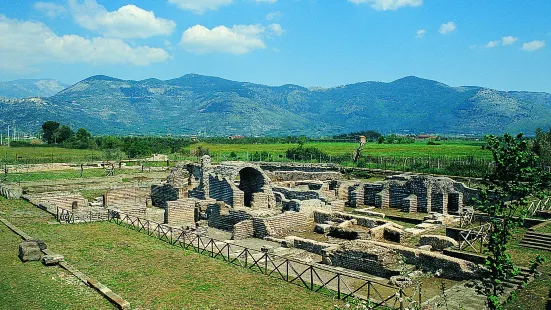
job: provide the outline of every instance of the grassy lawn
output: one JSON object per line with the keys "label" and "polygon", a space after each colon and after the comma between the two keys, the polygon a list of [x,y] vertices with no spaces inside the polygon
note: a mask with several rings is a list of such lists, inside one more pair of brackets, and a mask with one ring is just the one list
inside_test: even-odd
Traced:
{"label": "grassy lawn", "polygon": [[19,163],[23,164],[30,163],[42,163],[61,162],[84,161],[94,161],[101,157],[102,152],[95,150],[72,149],[53,147],[14,147],[0,146],[0,162],[9,163]]}
{"label": "grassy lawn", "polygon": [[[0,209],[3,216],[32,236],[43,239],[53,251],[64,254],[67,261],[88,275],[94,277],[130,302],[133,309],[232,309],[241,308],[268,309],[329,309],[335,304],[335,300],[282,281],[264,276],[211,258],[164,243],[146,235],[111,223],[103,223],[72,225],[47,225],[52,218],[38,209],[22,201],[9,201],[0,199]],[[16,299],[23,298],[24,291],[15,290],[10,298]]]}
{"label": "grassy lawn", "polygon": [[535,231],[541,233],[546,233],[551,234],[551,221],[548,221],[546,225],[542,226],[536,228]]}
{"label": "grassy lawn", "polygon": [[[0,223],[0,309],[117,309],[95,291],[84,284],[63,269],[56,267],[46,267],[39,262],[32,262],[22,263],[17,256],[17,251],[21,238],[7,228],[4,224]],[[4,210],[3,206],[0,210]]]}
{"label": "grassy lawn", "polygon": [[[82,175],[80,174],[80,170],[69,169],[65,170],[59,170],[45,171],[22,173],[9,173],[6,182],[24,182],[44,180],[58,180],[67,179],[90,178],[101,178],[106,177],[106,170],[102,168],[96,169],[84,169]],[[135,174],[142,172],[139,170],[127,169],[123,170],[119,170],[115,169],[115,175],[124,174]]]}
{"label": "grassy lawn", "polygon": [[[460,141],[442,141],[440,145],[429,145],[424,141],[419,141],[412,144],[389,144],[367,143],[364,147],[361,155],[366,156],[409,157],[424,157],[429,155],[435,157],[448,157],[453,158],[469,156],[473,156],[477,158],[491,159],[491,152],[481,149],[481,144],[477,143]],[[231,152],[235,152],[241,157],[243,153],[266,152],[273,154],[283,154],[290,148],[297,147],[299,144],[209,144],[204,142],[190,145],[186,150],[193,150],[199,147],[208,148],[211,153],[219,153],[228,156]],[[304,147],[315,147],[320,149],[328,154],[333,155],[352,154],[358,146],[358,143],[335,142],[312,142],[304,144]]]}

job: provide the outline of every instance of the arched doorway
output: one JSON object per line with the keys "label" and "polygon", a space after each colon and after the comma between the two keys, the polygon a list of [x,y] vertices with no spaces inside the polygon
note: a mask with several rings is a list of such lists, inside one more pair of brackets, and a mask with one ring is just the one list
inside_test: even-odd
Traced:
{"label": "arched doorway", "polygon": [[265,185],[265,181],[264,177],[261,172],[254,168],[250,167],[245,167],[239,171],[239,188],[244,194],[244,205],[250,208],[254,193],[261,192],[264,185]]}

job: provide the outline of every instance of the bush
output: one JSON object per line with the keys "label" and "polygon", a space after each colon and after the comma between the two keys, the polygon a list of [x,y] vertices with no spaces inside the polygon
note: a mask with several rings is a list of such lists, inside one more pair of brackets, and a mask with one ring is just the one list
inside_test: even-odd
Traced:
{"label": "bush", "polygon": [[304,147],[301,145],[296,148],[291,148],[286,151],[286,157],[289,159],[302,161],[305,160],[317,160],[326,161],[329,159],[329,155],[319,149],[315,147]]}

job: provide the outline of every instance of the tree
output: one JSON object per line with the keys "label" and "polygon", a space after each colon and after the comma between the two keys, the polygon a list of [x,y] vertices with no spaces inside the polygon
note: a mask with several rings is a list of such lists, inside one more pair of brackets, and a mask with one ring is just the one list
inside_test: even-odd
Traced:
{"label": "tree", "polygon": [[73,131],[69,126],[63,125],[57,129],[54,133],[56,143],[63,143],[63,142],[68,140],[74,136],[74,132]]}
{"label": "tree", "polygon": [[49,144],[56,143],[55,139],[56,139],[55,133],[58,129],[60,127],[60,123],[53,121],[45,121],[47,122],[43,123],[42,128],[43,140]]}
{"label": "tree", "polygon": [[487,148],[492,151],[495,167],[492,173],[484,179],[487,189],[482,191],[481,197],[478,201],[478,208],[489,215],[491,226],[488,232],[488,246],[489,255],[486,260],[488,271],[486,289],[489,309],[501,309],[500,297],[503,293],[504,282],[519,274],[519,270],[515,267],[507,249],[508,244],[516,229],[523,223],[529,202],[527,198],[538,193],[545,188],[549,181],[549,176],[537,168],[538,157],[532,152],[522,134],[514,136],[506,134],[501,138],[490,136],[486,136]]}
{"label": "tree", "polygon": [[536,136],[534,140],[532,148],[535,153],[539,156],[541,160],[544,165],[551,165],[551,128],[549,133],[545,133],[542,129],[538,128],[536,131]]}

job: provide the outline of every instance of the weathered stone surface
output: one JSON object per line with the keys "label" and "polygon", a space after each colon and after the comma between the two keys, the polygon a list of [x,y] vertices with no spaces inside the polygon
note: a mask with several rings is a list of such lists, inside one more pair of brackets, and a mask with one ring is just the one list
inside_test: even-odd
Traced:
{"label": "weathered stone surface", "polygon": [[364,272],[378,276],[387,277],[399,274],[402,266],[401,260],[397,253],[387,248],[359,241],[350,241],[339,245],[329,247],[322,250],[323,261],[332,265]]}
{"label": "weathered stone surface", "polygon": [[419,248],[417,249],[428,251],[432,250],[432,245],[422,245],[417,247]]}
{"label": "weathered stone surface", "polygon": [[401,242],[403,230],[393,226],[389,225],[387,225],[384,229],[383,235],[385,240],[387,240],[393,242],[399,243]]}
{"label": "weathered stone surface", "polygon": [[42,253],[40,248],[37,242],[33,241],[25,241],[19,244],[19,257],[23,262],[32,261],[38,261],[41,259]]}
{"label": "weathered stone surface", "polygon": [[322,234],[328,233],[330,230],[331,225],[327,224],[325,224],[317,223],[314,229],[314,232]]}
{"label": "weathered stone surface", "polygon": [[23,193],[23,191],[21,187],[15,185],[9,184],[11,185],[4,184],[0,184],[0,196],[1,196],[7,199],[19,199]]}
{"label": "weathered stone surface", "polygon": [[458,246],[458,242],[455,240],[449,237],[440,235],[422,235],[419,241],[420,246],[421,245],[431,245],[434,250],[440,251],[446,248],[454,246]]}
{"label": "weathered stone surface", "polygon": [[45,242],[39,239],[35,239],[31,240],[26,240],[29,242],[36,242],[38,245],[40,249],[40,250],[44,250],[47,249],[47,246]]}
{"label": "weathered stone surface", "polygon": [[59,254],[55,254],[53,255],[46,255],[42,257],[42,263],[45,265],[54,265],[59,263],[60,262],[64,261],[64,256]]}
{"label": "weathered stone surface", "polygon": [[389,284],[403,288],[405,288],[411,286],[413,283],[412,279],[408,277],[402,276],[398,275],[400,276],[391,276],[390,279]]}
{"label": "weathered stone surface", "polygon": [[482,268],[478,265],[469,261],[464,260],[452,257],[435,252],[426,251],[399,245],[374,241],[369,241],[359,240],[358,243],[365,243],[368,248],[370,245],[383,247],[401,254],[407,264],[415,265],[425,271],[436,272],[440,270],[442,271],[442,277],[450,279],[472,279],[482,275]]}

